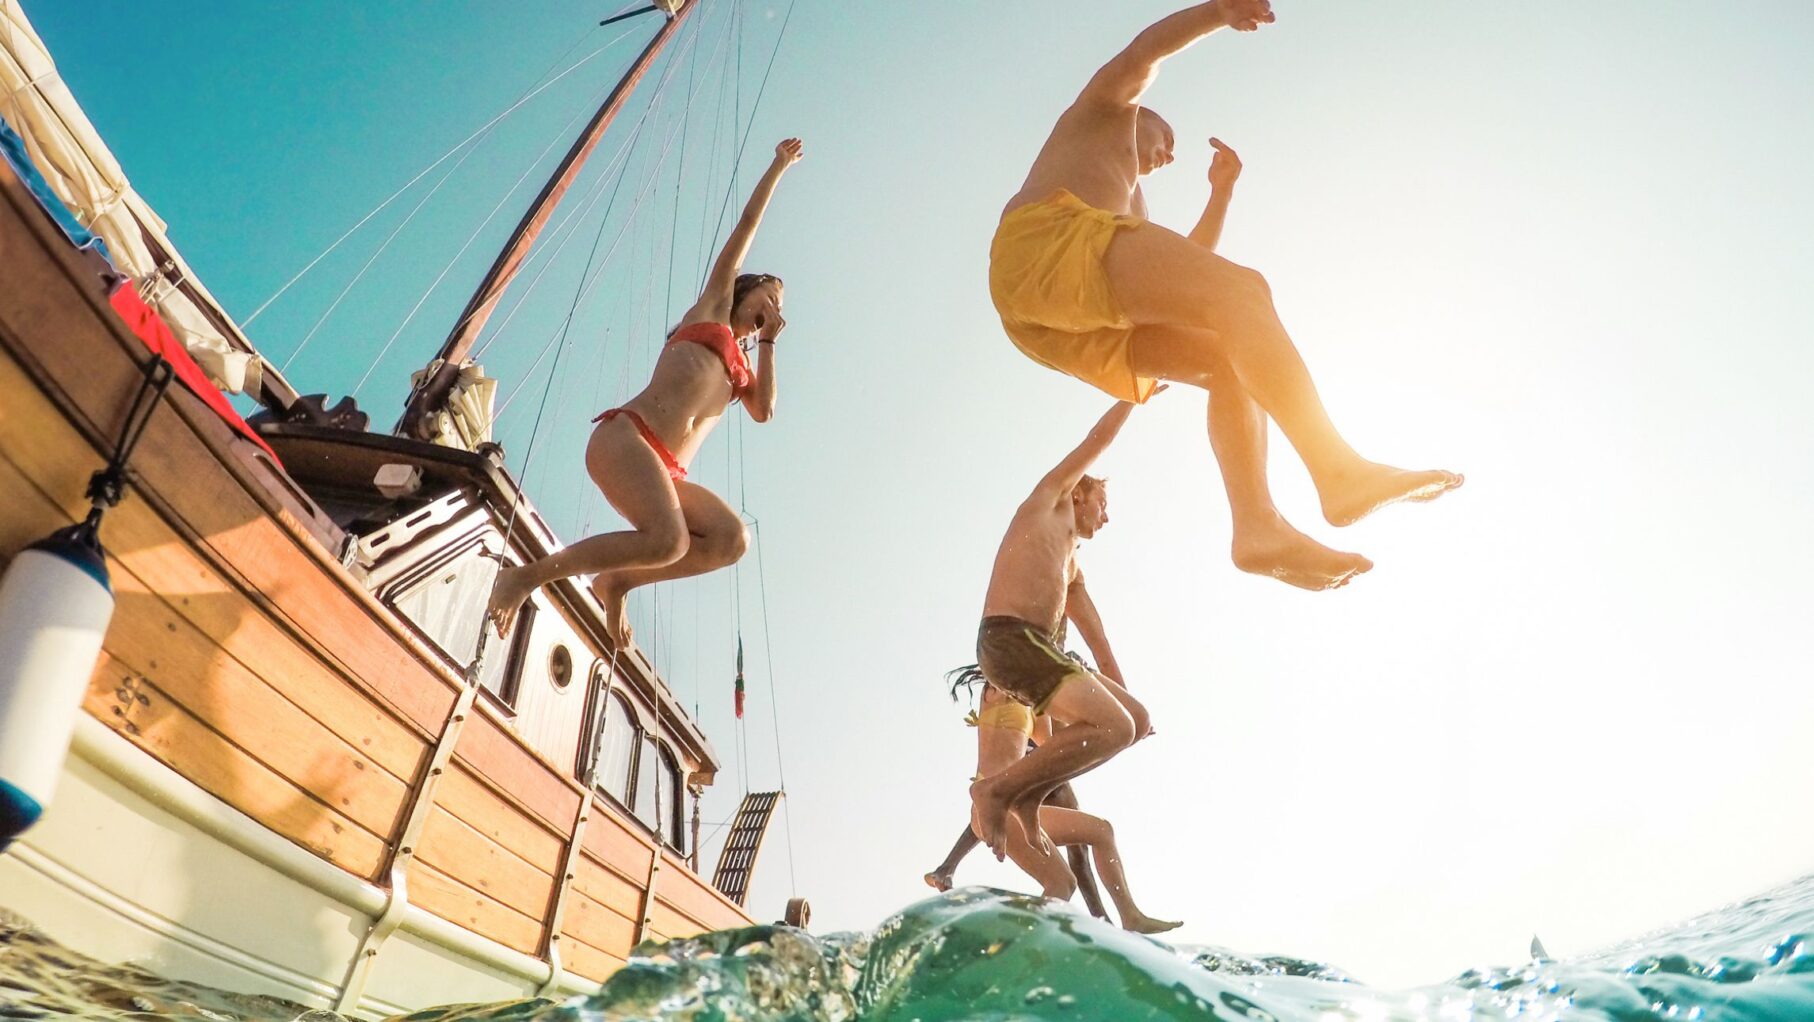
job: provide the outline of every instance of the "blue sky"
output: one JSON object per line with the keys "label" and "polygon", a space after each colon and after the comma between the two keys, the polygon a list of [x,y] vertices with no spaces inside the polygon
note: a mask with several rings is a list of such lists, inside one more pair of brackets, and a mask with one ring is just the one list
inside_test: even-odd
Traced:
{"label": "blue sky", "polygon": [[[1805,186],[1814,130],[1814,9],[1786,0],[1712,12],[1703,4],[1612,0],[1553,13],[1502,5],[1279,2],[1279,23],[1251,36],[1220,35],[1169,63],[1149,100],[1178,127],[1180,161],[1149,184],[1154,220],[1184,228],[1201,208],[1210,133],[1239,148],[1246,166],[1221,251],[1263,271],[1337,421],[1365,454],[1467,472],[1467,488],[1431,507],[1393,509],[1341,534],[1317,521],[1308,480],[1275,433],[1273,484],[1286,515],[1320,538],[1370,554],[1380,567],[1344,592],[1311,595],[1236,573],[1227,562],[1227,513],[1202,434],[1202,395],[1177,387],[1138,413],[1107,458],[1114,523],[1086,548],[1085,564],[1131,683],[1153,708],[1160,735],[1079,785],[1084,803],[1114,820],[1146,910],[1186,918],[1185,939],[1330,960],[1374,982],[1405,985],[1520,956],[1533,930],[1557,953],[1584,950],[1808,870],[1814,830],[1805,806],[1809,636],[1814,417],[1803,390],[1814,375],[1814,202]],[[1105,408],[1107,398],[1021,358],[1003,339],[985,293],[986,250],[994,222],[1055,117],[1095,67],[1171,2],[799,3],[740,167],[745,188],[782,135],[804,136],[809,156],[785,181],[749,264],[789,281],[779,416],[759,429],[727,421],[694,469],[762,519],[762,580],[752,555],[739,576],[753,675],[747,783],[789,782],[797,882],[828,928],[870,926],[910,900],[964,818],[973,742],[937,681],[968,658],[990,557],[1013,505]],[[540,80],[608,40],[610,4],[56,4],[26,5],[78,98],[210,289],[243,317],[374,205]],[[691,298],[731,165],[721,100],[750,106],[787,3],[746,2],[740,73],[720,0],[707,0],[700,29],[635,147],[604,241],[628,226],[600,287],[580,307],[540,431],[530,431],[549,362],[526,372],[570,308],[601,203],[483,361],[523,398],[506,410],[501,434],[549,520],[568,537],[612,523],[579,471],[586,419],[640,385],[664,326]],[[386,423],[528,197],[519,191],[373,369],[380,348],[511,183],[609,83],[640,34],[574,72],[505,122],[425,206],[289,367],[300,389],[359,393]],[[730,759],[731,576],[674,585],[636,604],[639,634]],[[250,335],[282,363],[437,175],[431,174],[251,324]],[[767,851],[753,907],[777,915],[790,887],[784,844]],[[637,217],[628,205],[669,138],[682,138]],[[1012,871],[975,859],[960,878],[1025,888]],[[656,91],[650,87],[598,152],[603,167]],[[706,811],[721,819],[742,782],[731,769]],[[769,728],[769,699],[781,706],[782,761]]]}

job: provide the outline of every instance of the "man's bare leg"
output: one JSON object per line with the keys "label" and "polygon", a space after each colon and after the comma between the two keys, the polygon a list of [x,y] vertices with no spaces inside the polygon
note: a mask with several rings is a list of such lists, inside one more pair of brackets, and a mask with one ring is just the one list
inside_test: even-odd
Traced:
{"label": "man's bare leg", "polygon": [[593,580],[591,588],[605,609],[607,632],[620,650],[630,642],[631,633],[627,620],[627,595],[633,589],[658,582],[697,576],[732,564],[741,559],[748,547],[748,533],[737,513],[719,496],[701,485],[679,480],[674,485],[689,535],[686,552],[677,560],[664,564],[601,571]]}
{"label": "man's bare leg", "polygon": [[1249,395],[1225,359],[1220,359],[1205,383],[1208,390],[1208,432],[1229,501],[1232,522],[1231,557],[1238,568],[1250,573],[1267,576],[1310,591],[1341,587],[1374,565],[1362,555],[1330,549],[1290,525],[1277,509],[1270,492],[1266,469],[1268,432],[1266,414]]}
{"label": "man's bare leg", "polygon": [[1094,677],[1080,672],[1065,680],[1054,694],[1047,711],[1055,720],[1065,723],[1045,743],[1003,771],[974,782],[970,788],[974,806],[974,821],[978,834],[1000,860],[1006,855],[1007,819],[1011,815],[1019,819],[1031,842],[1050,846],[1039,827],[1037,813],[1041,802],[1055,787],[1100,765],[1134,741],[1133,722],[1118,700]]}
{"label": "man's bare leg", "polygon": [[1318,490],[1326,520],[1338,526],[1349,525],[1378,508],[1402,500],[1429,500],[1461,484],[1461,476],[1443,470],[1409,471],[1365,460],[1343,439],[1328,416],[1304,362],[1279,321],[1263,277],[1155,224],[1144,224],[1117,232],[1102,262],[1120,306],[1133,322],[1142,326],[1187,326],[1196,331],[1139,331],[1129,350],[1132,368],[1138,375],[1188,380],[1213,374],[1219,358],[1233,368],[1244,389],[1281,427],[1308,468]]}
{"label": "man's bare leg", "polygon": [[1088,844],[1094,856],[1097,870],[1116,906],[1123,928],[1134,932],[1152,934],[1177,928],[1182,922],[1161,920],[1148,916],[1139,909],[1130,892],[1112,828],[1105,819],[1078,811],[1046,806],[1040,810],[1041,825],[1053,841],[1067,845]]}

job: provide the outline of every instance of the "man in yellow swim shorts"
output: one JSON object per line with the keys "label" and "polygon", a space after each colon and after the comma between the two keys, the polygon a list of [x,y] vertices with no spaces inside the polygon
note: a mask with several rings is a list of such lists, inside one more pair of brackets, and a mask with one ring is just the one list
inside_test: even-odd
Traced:
{"label": "man in yellow swim shorts", "polygon": [[1236,509],[1233,554],[1238,567],[1309,589],[1336,588],[1372,566],[1363,556],[1329,549],[1293,528],[1252,493],[1265,482],[1264,413],[1277,422],[1311,472],[1327,522],[1343,527],[1390,503],[1434,498],[1463,482],[1455,472],[1402,470],[1362,458],[1335,430],[1298,352],[1281,324],[1264,277],[1215,254],[1208,245],[1148,222],[1138,178],[1173,161],[1174,135],[1169,123],[1139,103],[1164,60],[1223,27],[1250,32],[1274,20],[1269,0],[1216,0],[1191,6],[1152,25],[1098,71],[1057,122],[1019,192],[1007,204],[991,248],[990,288],[1006,331],[1016,346],[1036,362],[1079,378],[1124,401],[1143,403],[1161,378],[1214,391],[1209,431]]}

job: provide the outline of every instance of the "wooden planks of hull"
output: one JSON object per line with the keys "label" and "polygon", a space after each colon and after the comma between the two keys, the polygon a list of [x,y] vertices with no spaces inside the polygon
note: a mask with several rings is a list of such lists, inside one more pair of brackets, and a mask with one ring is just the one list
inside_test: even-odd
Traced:
{"label": "wooden planks of hull", "polygon": [[[435,651],[343,570],[332,547],[338,531],[271,461],[179,385],[156,408],[133,460],[128,498],[109,513],[102,533],[120,599],[84,704],[89,714],[189,781],[266,827],[356,877],[381,883],[436,740],[446,726],[461,681]],[[8,170],[0,170],[0,395],[0,567],[22,546],[77,518],[87,509],[81,495],[121,425],[145,352],[108,308],[93,257],[72,251],[45,225]],[[408,866],[409,902],[507,947],[537,956],[584,791],[565,766],[549,762],[489,711],[475,711],[462,731],[450,766],[436,779],[433,804]],[[594,804],[563,917],[561,950],[567,969],[598,980],[621,966],[645,913],[662,935],[747,924],[748,918],[668,855],[654,905],[645,904],[655,838],[610,806]]]}

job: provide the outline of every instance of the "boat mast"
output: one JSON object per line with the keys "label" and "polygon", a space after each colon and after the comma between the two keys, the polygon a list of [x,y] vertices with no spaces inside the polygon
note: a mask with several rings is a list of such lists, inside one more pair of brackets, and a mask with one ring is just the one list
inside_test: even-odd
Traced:
{"label": "boat mast", "polygon": [[588,123],[518,225],[434,358],[441,364],[412,392],[396,431],[399,435],[428,439],[421,435],[429,416],[445,404],[469,351],[510,283],[522,269],[529,252],[558,204],[572,185],[586,161],[645,74],[689,14],[703,0],[657,0],[648,7],[606,19],[601,25],[657,10],[667,13],[667,22],[651,40]]}

